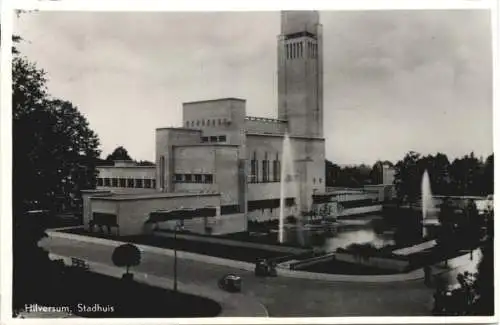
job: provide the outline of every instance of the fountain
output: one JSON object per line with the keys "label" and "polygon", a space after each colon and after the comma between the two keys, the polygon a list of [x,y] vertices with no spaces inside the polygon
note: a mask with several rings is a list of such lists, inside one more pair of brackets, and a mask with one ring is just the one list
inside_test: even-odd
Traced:
{"label": "fountain", "polygon": [[425,222],[429,217],[430,213],[434,211],[434,206],[431,188],[429,175],[426,169],[423,174],[421,185],[421,194],[422,216],[423,238],[427,235],[426,231]]}
{"label": "fountain", "polygon": [[295,205],[299,211],[295,211],[294,215],[296,218],[296,226],[298,230],[301,229],[301,219],[299,215],[300,207],[300,203],[299,182],[296,173],[294,162],[294,157],[293,150],[288,133],[285,133],[283,142],[281,175],[280,184],[280,201],[279,224],[279,228],[278,239],[279,243],[283,243],[285,240],[284,236],[285,228],[285,199],[291,197],[295,199]]}

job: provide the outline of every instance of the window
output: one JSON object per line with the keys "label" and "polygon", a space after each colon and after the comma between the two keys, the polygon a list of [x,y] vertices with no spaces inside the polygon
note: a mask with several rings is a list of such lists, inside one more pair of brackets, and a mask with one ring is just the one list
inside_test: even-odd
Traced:
{"label": "window", "polygon": [[224,135],[222,135],[218,137],[218,141],[221,142],[226,142],[226,136]]}
{"label": "window", "polygon": [[256,156],[256,152],[254,152],[253,155],[253,157],[251,161],[250,181],[250,183],[254,183],[258,182],[258,172]]}
{"label": "window", "polygon": [[217,142],[217,136],[211,136],[210,138],[210,142]]}
{"label": "window", "polygon": [[143,188],[143,179],[135,179],[136,188]]}
{"label": "window", "polygon": [[104,178],[104,186],[109,187],[111,186],[111,182],[110,178]]}
{"label": "window", "polygon": [[112,178],[112,187],[118,187],[118,179],[116,178]]}
{"label": "window", "polygon": [[221,125],[222,124],[222,120],[220,119],[218,119],[218,125]]}
{"label": "window", "polygon": [[202,120],[202,126],[205,126],[205,120]]}
{"label": "window", "polygon": [[225,117],[223,120],[223,124],[226,125],[227,124],[227,120]]}
{"label": "window", "polygon": [[127,187],[129,188],[133,188],[134,186],[134,179],[127,179]]}
{"label": "window", "polygon": [[210,184],[213,183],[213,175],[209,174],[205,175],[205,181],[203,182],[208,183]]}
{"label": "window", "polygon": [[163,189],[165,186],[164,182],[165,168],[165,158],[166,157],[162,156],[160,158],[160,187]]}
{"label": "window", "polygon": [[195,121],[191,121],[191,126],[194,127],[195,125]]}
{"label": "window", "polygon": [[280,181],[280,177],[281,173],[280,168],[280,163],[278,154],[277,153],[275,159],[273,162],[273,181],[278,182]]}
{"label": "window", "polygon": [[204,143],[208,142],[208,137],[205,136],[201,138],[203,144]]}
{"label": "window", "polygon": [[185,182],[190,183],[192,182],[192,175],[190,174],[186,174],[184,175],[185,177]]}
{"label": "window", "polygon": [[319,178],[319,182],[321,185],[322,182],[322,178]]}
{"label": "window", "polygon": [[126,186],[126,179],[124,178],[120,178],[119,181],[119,187],[125,188]]}
{"label": "window", "polygon": [[194,177],[194,182],[197,183],[202,183],[202,175],[200,174],[195,174]]}
{"label": "window", "polygon": [[268,155],[269,154],[265,153],[265,157],[263,161],[262,162],[262,168],[263,172],[262,177],[263,178],[262,181],[264,182],[268,182],[269,180],[269,166]]}
{"label": "window", "polygon": [[103,186],[103,178],[97,178],[97,186]]}
{"label": "window", "polygon": [[196,126],[199,126],[200,125],[200,121],[199,120],[196,122]]}
{"label": "window", "polygon": [[212,126],[215,126],[216,125],[216,121],[214,118],[212,121]]}
{"label": "window", "polygon": [[183,175],[181,174],[175,174],[174,177],[174,182],[182,182],[183,178]]}
{"label": "window", "polygon": [[186,121],[185,123],[186,127],[189,127],[189,121]]}
{"label": "window", "polygon": [[156,180],[154,179],[152,179],[152,188],[156,188]]}
{"label": "window", "polygon": [[151,181],[153,180],[149,179],[144,179],[144,187],[147,188],[151,188],[151,183],[152,183]]}
{"label": "window", "polygon": [[313,178],[313,184],[316,184],[316,178]]}

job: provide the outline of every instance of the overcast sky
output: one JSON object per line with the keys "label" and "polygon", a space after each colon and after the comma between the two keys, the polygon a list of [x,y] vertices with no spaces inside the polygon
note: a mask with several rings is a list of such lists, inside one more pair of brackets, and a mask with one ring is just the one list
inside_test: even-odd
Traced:
{"label": "overcast sky", "polygon": [[[16,22],[15,31],[27,41],[19,47],[23,54],[48,72],[50,94],[73,102],[87,118],[100,138],[104,157],[118,146],[123,145],[134,159],[154,160],[154,128],[181,125],[182,102],[223,97],[239,97],[247,100],[247,115],[277,117],[276,74],[276,43],[279,26],[279,12],[202,13],[131,13],[43,12],[22,15]],[[367,163],[371,164],[378,159],[399,160],[411,149],[426,154],[441,151],[454,158],[472,152],[486,156],[492,152],[492,75],[489,11],[362,11],[339,12],[321,12],[321,20],[324,27],[324,88],[325,130],[327,158],[339,164]]]}

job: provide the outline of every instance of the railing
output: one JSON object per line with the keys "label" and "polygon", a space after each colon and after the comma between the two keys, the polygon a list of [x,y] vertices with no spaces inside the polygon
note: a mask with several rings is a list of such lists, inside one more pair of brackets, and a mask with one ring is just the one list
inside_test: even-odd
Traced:
{"label": "railing", "polygon": [[285,124],[288,122],[285,120],[276,119],[260,117],[247,116],[246,115],[245,120],[254,121],[258,121],[271,123],[280,124]]}

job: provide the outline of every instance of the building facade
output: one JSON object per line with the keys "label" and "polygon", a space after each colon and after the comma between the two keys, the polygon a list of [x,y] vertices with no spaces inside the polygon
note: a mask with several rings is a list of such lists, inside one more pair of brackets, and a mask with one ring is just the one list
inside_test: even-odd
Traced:
{"label": "building facade", "polygon": [[[120,229],[120,234],[135,234],[144,232],[149,213],[159,210],[212,206],[217,206],[216,215],[211,217],[191,217],[185,229],[200,233],[220,234],[245,231],[249,221],[262,221],[279,218],[283,159],[283,137],[288,133],[294,155],[293,160],[299,188],[297,197],[286,197],[284,201],[286,214],[305,213],[314,210],[314,195],[325,192],[325,141],[323,137],[323,50],[322,32],[318,13],[294,11],[281,13],[281,34],[278,40],[278,98],[277,119],[254,117],[246,115],[246,100],[237,98],[226,98],[183,103],[183,126],[178,128],[156,128],[156,156],[155,167],[142,167],[117,163],[114,167],[101,167],[97,190],[84,192],[84,214],[87,223],[93,221],[96,213]],[[165,227],[171,227],[175,221],[165,222]]]}

